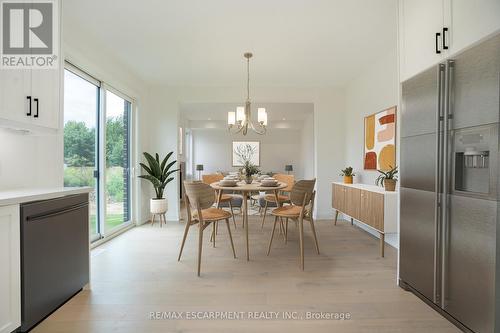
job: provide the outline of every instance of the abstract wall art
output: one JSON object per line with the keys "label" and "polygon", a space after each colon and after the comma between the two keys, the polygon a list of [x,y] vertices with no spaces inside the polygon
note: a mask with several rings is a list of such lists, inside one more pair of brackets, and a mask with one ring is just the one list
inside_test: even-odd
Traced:
{"label": "abstract wall art", "polygon": [[392,107],[364,118],[364,170],[379,170],[386,171],[396,166],[396,106]]}
{"label": "abstract wall art", "polygon": [[260,166],[260,141],[232,141],[232,163],[233,167],[240,167],[244,165],[248,160],[252,165]]}

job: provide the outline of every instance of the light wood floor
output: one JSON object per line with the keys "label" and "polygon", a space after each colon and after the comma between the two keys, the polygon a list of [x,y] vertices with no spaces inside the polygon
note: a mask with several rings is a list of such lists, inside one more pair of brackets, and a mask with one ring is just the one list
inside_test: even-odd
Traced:
{"label": "light wood floor", "polygon": [[[315,253],[309,228],[305,224],[306,236],[305,241],[306,251],[305,272],[300,271],[298,265],[298,231],[292,223],[289,229],[289,241],[286,246],[281,238],[276,237],[270,257],[265,255],[270,234],[271,218],[262,232],[257,217],[250,217],[251,262],[245,260],[243,231],[241,227],[241,219],[237,219],[238,227],[233,233],[238,259],[233,259],[225,227],[220,229],[215,249],[209,242],[209,228],[205,232],[201,278],[196,277],[197,229],[189,235],[181,262],[176,262],[184,224],[172,221],[162,228],[146,225],[135,228],[92,251],[91,290],[82,291],[34,329],[34,333],[124,332],[308,332],[415,332],[460,332],[454,326],[413,295],[396,286],[396,251],[388,246],[385,259],[378,256],[378,240],[346,222],[341,222],[335,227],[331,221],[318,221],[317,226],[321,255]],[[279,313],[279,320],[149,320],[150,312],[157,311],[271,311]],[[282,320],[284,310],[303,316],[308,312],[349,313],[351,320]]]}

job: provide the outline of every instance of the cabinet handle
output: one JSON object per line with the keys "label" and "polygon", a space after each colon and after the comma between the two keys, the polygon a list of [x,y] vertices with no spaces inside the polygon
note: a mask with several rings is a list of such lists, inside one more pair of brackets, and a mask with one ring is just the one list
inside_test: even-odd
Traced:
{"label": "cabinet handle", "polygon": [[443,49],[446,50],[448,49],[448,45],[446,45],[446,33],[448,32],[448,28],[446,27],[443,28],[443,32],[442,41]]}
{"label": "cabinet handle", "polygon": [[31,96],[27,96],[27,98],[29,105],[29,110],[27,114],[25,115],[30,116],[31,116],[32,112],[31,105]]}
{"label": "cabinet handle", "polygon": [[34,102],[36,103],[36,113],[34,115],[35,118],[38,118],[39,116],[39,100],[38,98],[34,98]]}
{"label": "cabinet handle", "polygon": [[435,49],[436,54],[440,54],[442,52],[439,49],[439,42],[438,40],[441,34],[438,32],[437,34],[436,32],[435,39],[435,43],[436,51]]}

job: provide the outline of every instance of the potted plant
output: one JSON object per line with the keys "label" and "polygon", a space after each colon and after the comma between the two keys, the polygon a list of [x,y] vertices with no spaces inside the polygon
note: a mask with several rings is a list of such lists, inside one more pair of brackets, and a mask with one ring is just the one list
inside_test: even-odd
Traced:
{"label": "potted plant", "polygon": [[344,183],[348,184],[352,184],[353,182],[353,176],[355,176],[355,174],[353,172],[353,168],[349,166],[342,170],[340,175],[344,177]]}
{"label": "potted plant", "polygon": [[253,180],[252,176],[257,174],[260,172],[259,168],[248,161],[246,161],[243,167],[240,171],[245,177],[245,181],[247,184],[251,184]]}
{"label": "potted plant", "polygon": [[385,172],[381,170],[377,170],[380,174],[376,180],[376,185],[384,186],[386,191],[395,191],[396,183],[398,179],[397,174],[398,173],[397,166],[395,167],[391,167],[390,165],[390,170]]}
{"label": "potted plant", "polygon": [[175,160],[169,163],[167,163],[173,152],[169,152],[160,163],[160,158],[158,153],[156,153],[154,158],[151,154],[144,152],[143,154],[148,164],[140,163],[140,166],[148,173],[145,175],[141,175],[138,177],[148,180],[152,183],[157,197],[150,199],[150,212],[153,214],[165,214],[168,209],[168,204],[167,199],[163,197],[164,190],[167,184],[174,179],[171,175],[180,169],[171,169],[177,161]]}

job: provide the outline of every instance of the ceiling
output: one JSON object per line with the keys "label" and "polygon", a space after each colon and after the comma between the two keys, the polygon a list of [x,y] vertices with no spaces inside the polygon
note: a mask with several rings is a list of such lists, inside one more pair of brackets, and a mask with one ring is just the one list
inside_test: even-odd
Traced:
{"label": "ceiling", "polygon": [[246,82],[245,60],[242,55],[246,51],[254,52],[254,57],[251,61],[251,84],[262,86],[330,86],[343,85],[370,64],[366,61],[381,57],[396,48],[397,0],[253,0],[249,1],[233,0],[119,0],[64,0],[64,40],[78,44],[88,49],[97,45],[99,49],[111,53],[114,58],[147,83],[183,86],[243,86]]}

